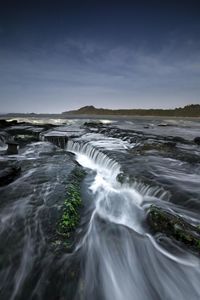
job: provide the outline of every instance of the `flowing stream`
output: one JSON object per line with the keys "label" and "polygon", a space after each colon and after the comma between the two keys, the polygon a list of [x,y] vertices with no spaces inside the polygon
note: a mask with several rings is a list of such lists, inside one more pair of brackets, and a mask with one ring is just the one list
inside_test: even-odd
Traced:
{"label": "flowing stream", "polygon": [[[5,142],[8,132],[3,132],[0,142],[0,161],[2,165],[20,163],[21,173],[9,184],[0,187],[0,300],[200,300],[200,257],[179,243],[161,233],[153,234],[147,222],[148,209],[153,204],[179,215],[194,226],[200,224],[200,148],[191,141],[191,131],[195,137],[200,127],[199,123],[185,123],[156,128],[158,121],[152,120],[150,126],[145,119],[127,123],[123,121],[112,127],[108,124],[86,130],[80,122],[73,120],[73,124],[47,130],[40,133],[40,141],[29,141],[22,143],[17,155],[5,155]],[[56,225],[66,194],[66,186],[69,182],[70,174],[77,166],[77,162],[88,172],[81,186],[83,205],[81,212],[81,220],[76,232],[73,250],[68,252],[60,246],[60,241],[55,234]],[[178,132],[185,135],[177,139],[176,127]],[[144,125],[150,127],[143,130]]]}
{"label": "flowing stream", "polygon": [[199,280],[200,276],[199,259],[180,248],[175,252],[166,250],[157,244],[153,237],[149,234],[144,222],[146,213],[146,208],[153,203],[159,203],[161,199],[157,199],[152,195],[148,199],[137,191],[133,186],[124,185],[119,183],[116,179],[120,172],[120,165],[90,145],[70,142],[68,146],[67,150],[76,154],[76,159],[82,166],[95,172],[94,180],[89,187],[93,196],[95,207],[92,213],[86,234],[78,245],[76,251],[80,251],[83,263],[82,275],[79,284],[79,289],[78,298],[83,299],[128,300],[165,299],[169,300],[180,299],[200,299],[200,294]]}

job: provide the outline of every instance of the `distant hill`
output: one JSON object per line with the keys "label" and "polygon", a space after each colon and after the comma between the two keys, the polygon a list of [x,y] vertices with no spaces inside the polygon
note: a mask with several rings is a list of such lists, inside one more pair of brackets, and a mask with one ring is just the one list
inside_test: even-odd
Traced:
{"label": "distant hill", "polygon": [[100,108],[96,108],[93,106],[88,106],[80,107],[82,108],[76,110],[68,111],[62,113],[63,116],[76,115],[112,115],[117,116],[115,115],[124,116],[122,115],[129,116],[133,115],[142,116],[169,116],[196,117],[200,117],[200,105],[198,104],[192,104],[181,108],[181,107],[173,109],[120,109],[116,110]]}

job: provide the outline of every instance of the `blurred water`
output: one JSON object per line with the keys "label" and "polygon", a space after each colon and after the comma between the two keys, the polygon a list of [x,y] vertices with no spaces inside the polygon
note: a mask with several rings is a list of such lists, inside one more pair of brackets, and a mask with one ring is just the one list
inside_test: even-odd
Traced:
{"label": "blurred water", "polygon": [[[199,299],[200,295],[200,290],[198,282],[200,278],[199,259],[176,245],[169,245],[174,249],[171,252],[164,249],[151,235],[145,225],[146,208],[153,203],[160,204],[162,197],[162,193],[158,199],[154,189],[149,193],[140,193],[136,186],[121,185],[116,179],[120,171],[120,166],[97,149],[93,148],[87,143],[83,145],[75,143],[70,143],[68,150],[74,152],[77,156],[77,161],[84,166],[96,172],[94,180],[91,184],[90,188],[95,204],[95,208],[93,212],[89,223],[87,232],[80,243],[77,247],[77,251],[81,251],[81,256],[84,263],[77,299],[113,299],[120,300],[125,299],[129,300],[134,299],[138,300],[151,299]],[[166,244],[171,242],[166,239]]]}
{"label": "blurred water", "polygon": [[[161,234],[152,235],[146,221],[147,211],[152,203],[179,214],[194,225],[200,224],[199,210],[200,206],[200,165],[199,161],[200,153],[199,147],[190,141],[199,134],[200,121],[142,118],[131,120],[103,120],[111,134],[110,128],[124,129],[123,136],[120,132],[118,137],[80,128],[86,120],[54,120],[49,122],[63,125],[46,131],[47,136],[70,137],[65,150],[60,149],[51,143],[44,141],[45,132],[41,134],[41,142],[30,143],[20,148],[18,155],[8,156],[1,152],[0,160],[4,162],[19,162],[22,168],[21,175],[14,181],[0,190],[0,300],[62,300],[66,299],[85,300],[149,300],[200,299],[200,258],[180,244]],[[57,218],[65,196],[65,187],[70,173],[76,165],[69,152],[73,152],[78,163],[86,169],[88,174],[82,186],[83,207],[81,221],[76,233],[79,237],[72,253],[55,253],[51,240],[53,230],[55,230]],[[178,142],[172,157],[168,152],[162,153],[153,150],[142,153],[133,152],[137,145],[149,140],[158,141],[154,136],[159,136],[159,140],[172,135],[184,137],[188,143]],[[132,130],[137,135],[136,131],[142,131],[138,143],[129,142],[127,130]],[[71,131],[80,133],[75,137],[69,135]],[[117,180],[121,175],[124,179],[123,184]],[[161,122],[169,124],[171,126],[158,126]],[[35,120],[41,124],[46,120]],[[5,140],[3,146],[5,150]]]}

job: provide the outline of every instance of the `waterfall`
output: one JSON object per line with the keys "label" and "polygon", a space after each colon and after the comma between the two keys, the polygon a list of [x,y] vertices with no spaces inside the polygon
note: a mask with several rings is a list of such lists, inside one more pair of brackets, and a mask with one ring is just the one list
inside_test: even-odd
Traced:
{"label": "waterfall", "polygon": [[71,141],[73,140],[69,140],[67,144],[67,151],[69,151],[77,155],[77,161],[82,165],[87,168],[95,170],[101,173],[104,177],[106,176],[108,180],[116,181],[116,178],[119,173],[120,175],[120,169],[121,167],[117,162],[110,158],[105,154],[101,151],[91,145],[90,143],[86,142],[87,143],[81,142],[82,143]]}
{"label": "waterfall", "polygon": [[0,147],[6,146],[5,145],[6,143],[9,138],[9,135],[5,132],[0,132]]}
{"label": "waterfall", "polygon": [[[199,299],[200,293],[198,279],[200,274],[198,260],[191,254],[187,253],[182,250],[182,258],[163,249],[158,245],[150,234],[146,230],[144,223],[146,215],[143,205],[145,190],[140,194],[134,186],[125,185],[118,183],[117,176],[120,172],[120,165],[101,151],[95,148],[89,143],[81,143],[69,141],[67,146],[67,150],[74,153],[78,162],[85,167],[95,172],[94,179],[90,187],[95,207],[91,216],[87,231],[75,250],[81,253],[83,264],[77,295],[77,299],[86,300],[90,299],[117,300],[146,300],[165,299],[169,300],[180,299]],[[146,193],[149,194],[149,189],[146,189]],[[181,297],[185,294],[185,298]]]}

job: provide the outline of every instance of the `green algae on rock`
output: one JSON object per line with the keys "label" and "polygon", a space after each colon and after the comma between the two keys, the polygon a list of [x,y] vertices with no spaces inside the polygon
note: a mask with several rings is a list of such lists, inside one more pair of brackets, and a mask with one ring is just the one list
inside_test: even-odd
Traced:
{"label": "green algae on rock", "polygon": [[192,225],[185,220],[181,217],[165,210],[162,208],[152,205],[149,210],[147,218],[147,220],[150,226],[153,230],[155,232],[159,232],[165,234],[170,237],[175,239],[175,240],[184,244],[189,248],[194,251],[199,253],[200,255],[200,227]]}
{"label": "green algae on rock", "polygon": [[77,166],[72,172],[70,176],[69,183],[66,188],[66,197],[63,204],[62,210],[62,214],[57,224],[57,231],[60,235],[64,237],[71,238],[71,237],[77,226],[79,222],[80,218],[80,214],[79,210],[82,204],[81,195],[81,190],[80,186],[83,179],[85,175],[85,171],[79,166]]}

